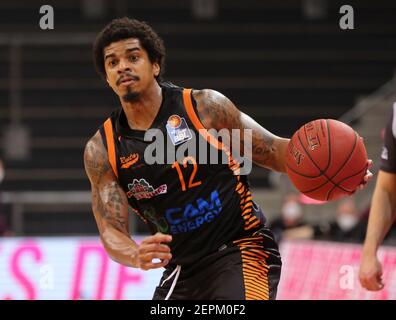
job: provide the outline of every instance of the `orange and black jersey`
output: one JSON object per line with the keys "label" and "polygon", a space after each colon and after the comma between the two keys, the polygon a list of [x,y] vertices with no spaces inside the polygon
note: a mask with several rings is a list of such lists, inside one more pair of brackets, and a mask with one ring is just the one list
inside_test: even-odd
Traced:
{"label": "orange and black jersey", "polygon": [[[153,130],[144,131],[130,129],[122,108],[116,110],[100,129],[104,144],[107,149],[110,163],[119,182],[126,194],[131,208],[149,227],[152,233],[159,232],[172,234],[173,239],[170,245],[172,254],[172,264],[187,265],[195,262],[207,255],[218,250],[221,246],[251,235],[265,224],[261,211],[253,201],[246,176],[238,175],[239,166],[217,140],[210,140],[210,134],[204,128],[196,112],[196,104],[191,90],[173,86],[162,85],[162,103],[150,129],[157,129],[157,134],[162,133],[165,146],[160,142],[161,138],[156,136],[154,143],[146,137]],[[210,155],[218,153],[219,164],[210,163]],[[228,159],[227,163],[220,162],[223,156]],[[197,148],[186,148],[187,144]]]}

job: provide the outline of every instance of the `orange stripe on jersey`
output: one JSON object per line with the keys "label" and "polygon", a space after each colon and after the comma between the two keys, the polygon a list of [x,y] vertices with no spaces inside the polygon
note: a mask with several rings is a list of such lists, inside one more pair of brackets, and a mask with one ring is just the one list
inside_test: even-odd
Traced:
{"label": "orange stripe on jersey", "polygon": [[118,172],[116,162],[116,155],[114,141],[113,132],[113,128],[112,123],[110,118],[108,118],[104,123],[104,127],[106,138],[107,145],[108,157],[109,161],[114,173],[118,179]]}
{"label": "orange stripe on jersey", "polygon": [[258,219],[256,222],[246,227],[245,226],[245,230],[249,230],[259,226],[260,225],[260,221]]}
{"label": "orange stripe on jersey", "polygon": [[204,137],[207,142],[216,148],[224,151],[228,155],[229,163],[229,168],[234,174],[239,183],[240,177],[240,164],[232,158],[231,154],[227,147],[210,134],[206,128],[203,125],[196,113],[193,106],[191,96],[192,89],[183,89],[183,100],[186,111],[191,121],[200,134]]}
{"label": "orange stripe on jersey", "polygon": [[204,126],[200,120],[194,109],[191,96],[192,90],[190,89],[183,89],[183,100],[186,111],[189,118],[200,135],[204,137],[207,142],[216,148],[225,152],[228,157],[229,162],[228,165],[231,171],[233,171],[234,175],[237,179],[235,190],[240,196],[241,215],[245,222],[244,229],[249,230],[261,224],[257,217],[251,214],[253,204],[250,197],[248,200],[246,196],[250,196],[251,194],[246,185],[240,181],[240,164],[232,158],[231,154],[227,147],[210,134],[208,130]]}
{"label": "orange stripe on jersey", "polygon": [[254,252],[251,247],[257,245],[250,239],[242,239],[246,242],[237,244],[240,250],[241,254],[242,262],[242,267],[244,280],[245,292],[245,296],[246,300],[269,300],[269,280],[268,276],[269,268],[267,264],[265,258],[266,254],[262,249],[258,255],[258,252]]}
{"label": "orange stripe on jersey", "polygon": [[[257,242],[262,241],[262,237],[260,236],[252,236],[254,237],[244,238],[237,240],[233,241],[234,244],[243,246],[247,244],[246,243],[247,241],[252,242]],[[251,246],[251,244],[248,245]]]}
{"label": "orange stripe on jersey", "polygon": [[245,185],[241,182],[239,182],[236,187],[236,191],[240,192],[238,191]]}
{"label": "orange stripe on jersey", "polygon": [[242,199],[241,200],[241,205],[247,202],[252,200],[252,196],[250,195],[249,194],[246,198]]}
{"label": "orange stripe on jersey", "polygon": [[[253,204],[251,192],[245,188],[244,187],[243,183],[240,182],[237,187],[237,191],[240,195],[240,207],[242,212],[241,215],[244,221],[244,229],[246,230],[250,230],[260,225],[261,223],[259,219],[252,213],[253,209]],[[239,184],[243,186],[239,186],[239,185]]]}
{"label": "orange stripe on jersey", "polygon": [[194,110],[191,98],[191,93],[192,89],[184,89],[183,92],[183,100],[186,110],[187,113],[190,119],[194,126],[205,139],[216,148],[221,150],[222,148],[224,151],[224,148],[221,142],[220,142],[212,136],[210,135],[206,128],[205,128]]}
{"label": "orange stripe on jersey", "polygon": [[240,164],[232,158],[231,154],[227,147],[223,143],[219,141],[209,133],[200,120],[195,111],[192,102],[191,95],[192,89],[183,89],[183,100],[186,111],[188,116],[196,129],[199,133],[199,134],[203,136],[207,142],[216,148],[225,152],[228,157],[229,163],[229,168],[234,172],[239,182],[239,174]]}
{"label": "orange stripe on jersey", "polygon": [[242,183],[242,186],[238,188],[238,186],[236,187],[236,191],[241,195],[245,193],[246,190],[244,185]]}
{"label": "orange stripe on jersey", "polygon": [[244,210],[248,208],[253,206],[253,202],[251,200],[250,202],[244,203],[242,206],[242,210]]}

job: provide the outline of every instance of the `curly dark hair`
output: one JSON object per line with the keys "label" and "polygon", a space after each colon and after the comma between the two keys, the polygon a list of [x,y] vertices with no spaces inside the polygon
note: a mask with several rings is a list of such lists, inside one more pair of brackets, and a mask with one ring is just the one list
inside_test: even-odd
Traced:
{"label": "curly dark hair", "polygon": [[106,73],[104,65],[104,48],[114,42],[129,38],[137,38],[142,46],[147,52],[151,63],[158,63],[160,67],[160,74],[156,77],[157,81],[162,81],[162,76],[164,69],[165,53],[165,49],[163,41],[151,27],[147,23],[126,17],[122,17],[111,21],[97,36],[93,46],[93,55],[95,67],[98,73],[104,78],[106,78]]}

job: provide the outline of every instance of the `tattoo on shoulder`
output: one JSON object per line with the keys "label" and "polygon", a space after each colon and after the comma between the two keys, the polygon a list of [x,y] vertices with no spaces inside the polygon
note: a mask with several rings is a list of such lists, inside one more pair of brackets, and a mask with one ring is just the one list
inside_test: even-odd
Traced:
{"label": "tattoo on shoulder", "polygon": [[213,128],[218,130],[225,128],[242,129],[240,119],[241,113],[234,105],[229,99],[220,93],[213,90],[199,90],[193,92],[194,97],[197,102],[197,107],[198,115],[200,119],[204,126],[208,129]]}
{"label": "tattoo on shoulder", "polygon": [[251,149],[247,147],[251,155],[254,162],[261,165],[268,165],[272,160],[275,153],[274,144],[275,136],[256,122],[255,120],[238,110],[236,106],[226,97],[220,93],[211,90],[192,91],[197,104],[198,115],[205,128],[210,129],[212,128],[218,130],[225,128],[230,130],[235,129],[241,129],[240,141],[242,150],[244,144],[249,145],[245,139],[243,129],[251,129],[253,134],[251,144]]}

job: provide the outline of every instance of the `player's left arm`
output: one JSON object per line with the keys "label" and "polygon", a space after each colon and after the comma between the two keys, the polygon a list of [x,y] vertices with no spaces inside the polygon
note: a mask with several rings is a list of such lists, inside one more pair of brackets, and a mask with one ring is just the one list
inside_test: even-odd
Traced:
{"label": "player's left arm", "polygon": [[[203,90],[193,90],[193,96],[196,101],[198,115],[203,125],[207,129],[212,129],[220,130],[224,128],[229,130],[236,129],[241,129],[241,150],[245,150],[243,145],[245,137],[243,129],[252,129],[252,141],[251,160],[257,165],[281,172],[286,172],[286,152],[288,144],[290,140],[275,135],[264,128],[249,116],[242,112],[226,97],[222,94],[214,90],[205,89]],[[372,179],[372,174],[369,170],[372,166],[372,160],[368,160],[368,169],[361,184],[358,189],[363,189],[365,184]],[[223,141],[229,149],[231,145],[231,141]]]}
{"label": "player's left arm", "polygon": [[[245,139],[249,136],[244,134],[244,129],[251,129],[252,135],[251,150],[248,149],[251,159],[256,165],[268,168],[277,171],[286,172],[285,163],[285,159],[286,151],[289,139],[282,138],[275,135],[264,128],[249,116],[239,110],[229,99],[219,92],[208,89],[203,90],[194,90],[193,95],[196,102],[198,115],[203,125],[207,129],[211,129],[220,130],[225,128],[229,130],[236,129],[240,129],[241,150],[244,150],[244,145]],[[221,141],[229,148],[231,148],[232,141]],[[249,146],[249,142],[245,145]]]}

